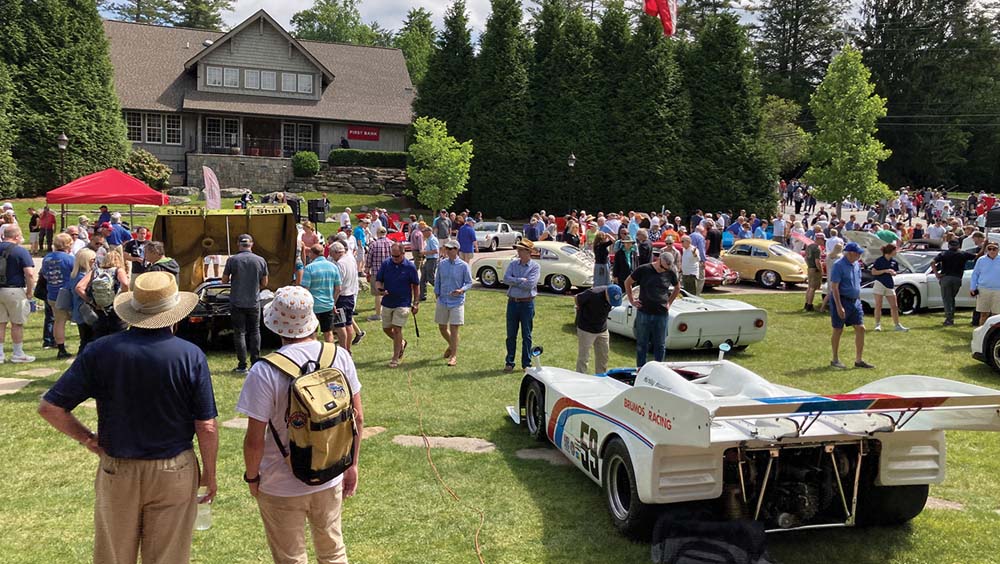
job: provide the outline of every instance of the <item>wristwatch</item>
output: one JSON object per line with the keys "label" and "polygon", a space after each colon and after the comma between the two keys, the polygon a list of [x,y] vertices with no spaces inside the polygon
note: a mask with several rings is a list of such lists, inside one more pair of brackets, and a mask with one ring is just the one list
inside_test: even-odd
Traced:
{"label": "wristwatch", "polygon": [[248,478],[246,472],[244,472],[243,479],[247,484],[259,483],[261,479],[261,477],[259,473],[256,477],[252,478]]}
{"label": "wristwatch", "polygon": [[80,445],[86,446],[88,442],[96,437],[96,434],[91,431],[89,431],[88,430],[86,439],[82,441],[78,441]]}

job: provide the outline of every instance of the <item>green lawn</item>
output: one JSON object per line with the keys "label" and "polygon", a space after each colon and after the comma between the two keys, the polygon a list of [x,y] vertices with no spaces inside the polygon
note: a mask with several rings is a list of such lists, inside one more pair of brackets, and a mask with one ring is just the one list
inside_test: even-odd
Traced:
{"label": "green lawn", "polygon": [[[355,350],[368,426],[385,426],[389,431],[363,442],[359,494],[345,504],[345,534],[353,563],[451,563],[476,561],[472,539],[478,523],[477,507],[486,513],[481,538],[486,563],[588,563],[649,562],[648,546],[623,540],[612,528],[599,489],[574,468],[515,458],[515,451],[537,445],[507,420],[503,407],[514,402],[520,376],[502,374],[504,296],[497,292],[471,292],[459,367],[447,368],[440,356],[444,346],[426,308],[419,317],[423,338],[416,339],[411,325],[405,332],[411,343],[402,369],[388,370],[388,341],[372,322],[364,322],[370,336]],[[928,509],[906,527],[862,530],[821,530],[773,535],[768,539],[775,557],[784,564],[923,564],[1000,562],[1000,487],[1000,435],[983,433],[949,432],[948,481],[930,490],[933,496],[964,504],[964,511]],[[14,395],[0,396],[0,423],[5,431],[0,457],[5,463],[6,483],[0,494],[0,561],[7,563],[87,562],[91,551],[94,456],[47,426],[35,413],[38,397],[56,380],[56,375],[35,382]],[[801,293],[745,296],[745,300],[769,310],[770,330],[766,341],[730,358],[779,383],[825,393],[848,391],[868,381],[895,374],[928,374],[1000,388],[1000,377],[970,357],[967,311],[953,328],[941,328],[939,313],[906,318],[910,333],[870,333],[866,358],[879,367],[874,370],[828,370],[830,329],[826,315],[801,313]],[[193,554],[197,563],[271,562],[259,517],[242,481],[241,431],[222,428],[218,498],[213,507],[213,529],[195,535]],[[546,294],[538,300],[534,340],[545,347],[545,364],[573,367],[576,348],[571,300]],[[418,434],[421,411],[426,434],[479,437],[495,442],[497,450],[489,455],[434,451],[434,460],[444,479],[465,502],[455,503],[437,483],[422,448],[397,447],[390,441],[395,434]],[[236,364],[231,352],[210,353],[220,420],[232,418],[242,379],[227,372]],[[33,367],[66,368],[52,359],[56,352],[40,350],[40,315],[32,318],[28,351],[41,359]],[[633,342],[612,337],[612,366],[634,364]],[[80,406],[76,411],[88,424],[95,424],[95,410]],[[4,364],[0,373],[7,376],[22,368]]]}

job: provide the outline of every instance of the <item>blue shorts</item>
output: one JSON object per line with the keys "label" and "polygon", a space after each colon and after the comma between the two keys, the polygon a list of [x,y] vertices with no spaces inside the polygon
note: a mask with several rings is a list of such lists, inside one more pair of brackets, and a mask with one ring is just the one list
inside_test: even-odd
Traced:
{"label": "blue shorts", "polygon": [[845,318],[841,319],[838,314],[835,302],[831,299],[830,307],[832,327],[836,329],[843,328],[845,325],[850,326],[863,325],[863,314],[862,303],[859,298],[852,299],[841,296],[841,304],[845,311]]}

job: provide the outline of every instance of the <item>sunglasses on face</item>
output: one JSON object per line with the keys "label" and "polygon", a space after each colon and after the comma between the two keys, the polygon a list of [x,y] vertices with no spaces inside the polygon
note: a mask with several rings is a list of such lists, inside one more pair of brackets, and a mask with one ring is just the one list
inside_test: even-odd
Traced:
{"label": "sunglasses on face", "polygon": [[391,256],[393,259],[402,258],[402,255],[391,255]]}

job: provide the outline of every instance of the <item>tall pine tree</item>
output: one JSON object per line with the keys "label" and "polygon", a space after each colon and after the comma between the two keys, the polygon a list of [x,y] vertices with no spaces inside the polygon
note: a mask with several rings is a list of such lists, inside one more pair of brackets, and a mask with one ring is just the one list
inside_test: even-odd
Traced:
{"label": "tall pine tree", "polygon": [[519,216],[529,212],[534,207],[529,196],[532,185],[529,172],[532,162],[529,155],[530,119],[527,60],[529,47],[521,25],[522,11],[520,0],[492,0],[492,11],[481,39],[481,48],[477,64],[475,84],[471,114],[472,136],[477,156],[472,165],[469,201],[475,209],[491,210],[507,216]]}
{"label": "tall pine tree", "polygon": [[368,45],[387,46],[391,45],[391,32],[383,29],[377,22],[370,25],[363,22],[359,8],[361,0],[316,0],[311,7],[293,14],[291,21],[294,36],[300,39]]}
{"label": "tall pine tree", "polygon": [[423,8],[414,8],[409,11],[402,27],[396,36],[394,42],[395,46],[403,51],[411,80],[418,88],[427,72],[429,61],[435,49],[435,40],[436,32],[431,20],[432,14]]}
{"label": "tall pine tree", "polygon": [[783,0],[766,0],[758,10],[759,28],[756,49],[764,92],[797,102],[800,106],[807,104],[810,95],[822,79],[833,53],[842,41],[842,34],[836,30],[840,23],[847,4],[833,0],[798,0],[794,2]]}
{"label": "tall pine tree", "polygon": [[0,197],[7,198],[14,196],[18,193],[19,180],[17,174],[17,168],[13,159],[12,150],[16,139],[13,127],[13,85],[9,75],[6,63],[0,57]]}
{"label": "tall pine tree", "polygon": [[776,201],[774,188],[777,177],[777,163],[762,143],[759,83],[753,71],[753,62],[746,33],[734,15],[711,16],[686,57],[685,70],[691,101],[691,128],[688,145],[686,206],[688,210],[699,208],[712,211],[745,208],[761,215],[772,212]]}
{"label": "tall pine tree", "polygon": [[[629,120],[624,103],[627,94],[625,82],[633,62],[630,55],[630,44],[632,33],[629,16],[622,0],[612,0],[607,3],[601,18],[598,34],[598,43],[595,49],[595,63],[598,71],[594,89],[601,109],[598,116],[601,122],[598,138],[594,141],[608,151],[616,147],[633,147],[633,126]],[[591,188],[592,193],[602,193],[611,200],[624,201],[629,187],[621,182],[621,178],[627,178],[629,173],[628,165],[619,158],[605,158]],[[591,210],[601,209],[605,204],[593,198],[586,209]]]}
{"label": "tall pine tree", "polygon": [[118,19],[124,21],[160,25],[172,25],[177,21],[178,7],[174,0],[101,0],[98,5],[101,9],[109,11]]}
{"label": "tall pine tree", "polygon": [[233,11],[233,0],[180,0],[176,26],[181,27],[221,30],[223,26],[222,11]]}
{"label": "tall pine tree", "polygon": [[59,186],[60,155],[56,145],[56,137],[63,132],[71,139],[65,155],[65,180],[123,164],[129,150],[121,109],[113,87],[113,71],[102,21],[94,3],[86,0],[33,0],[24,3],[21,24],[25,45],[31,45],[11,61],[15,91],[18,138],[13,153],[23,180],[22,185],[27,194],[34,195]]}
{"label": "tall pine tree", "polygon": [[419,88],[414,103],[414,115],[433,117],[446,122],[449,134],[462,142],[471,138],[470,121],[466,110],[469,104],[475,63],[468,16],[464,0],[456,0],[447,10],[444,20],[444,28],[439,37],[437,47],[428,61],[428,70]]}

